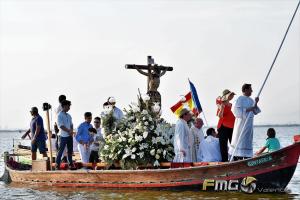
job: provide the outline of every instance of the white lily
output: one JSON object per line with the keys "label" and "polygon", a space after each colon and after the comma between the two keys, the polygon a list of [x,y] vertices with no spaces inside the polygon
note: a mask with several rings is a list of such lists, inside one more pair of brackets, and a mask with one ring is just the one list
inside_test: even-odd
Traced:
{"label": "white lily", "polygon": [[144,132],[143,134],[143,138],[146,139],[148,135],[148,132]]}
{"label": "white lily", "polygon": [[155,149],[152,149],[150,152],[150,153],[153,157],[155,154]]}
{"label": "white lily", "polygon": [[160,164],[158,161],[159,160],[156,160],[153,165],[156,167],[161,165]]}
{"label": "white lily", "polygon": [[136,152],[136,151],[137,150],[135,146],[132,150],[133,153]]}

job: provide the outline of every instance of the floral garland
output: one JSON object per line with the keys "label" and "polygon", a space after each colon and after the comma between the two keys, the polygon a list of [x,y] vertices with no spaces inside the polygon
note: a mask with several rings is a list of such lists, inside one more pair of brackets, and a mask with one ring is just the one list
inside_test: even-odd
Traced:
{"label": "floral garland", "polygon": [[174,128],[160,117],[147,106],[143,100],[139,99],[139,105],[133,104],[129,105],[129,110],[125,110],[125,116],[118,124],[112,123],[112,113],[110,113],[105,116],[103,121],[108,123],[103,123],[104,128],[107,132],[105,138],[106,143],[104,147],[100,152],[100,159],[110,164],[117,162],[121,165],[122,169],[137,169],[141,166],[145,166],[150,164],[157,167],[160,162],[169,161],[173,160],[174,154],[173,142]]}

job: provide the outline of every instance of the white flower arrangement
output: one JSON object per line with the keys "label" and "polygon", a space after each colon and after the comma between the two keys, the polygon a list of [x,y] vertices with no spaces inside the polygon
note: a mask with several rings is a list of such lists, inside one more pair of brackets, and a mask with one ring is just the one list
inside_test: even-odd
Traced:
{"label": "white flower arrangement", "polygon": [[[158,114],[152,111],[150,105],[148,108],[144,102],[140,102],[139,105],[133,103],[130,105],[128,110],[125,110],[125,117],[113,128],[109,127],[105,128],[111,132],[106,133],[105,142],[106,142],[100,153],[101,160],[111,164],[119,161],[123,169],[138,169],[138,165],[144,165],[151,164],[156,167],[159,167],[159,162],[172,161],[174,154],[174,150],[172,141],[174,133],[174,127],[173,127],[162,119]],[[108,125],[116,123],[109,121]]]}

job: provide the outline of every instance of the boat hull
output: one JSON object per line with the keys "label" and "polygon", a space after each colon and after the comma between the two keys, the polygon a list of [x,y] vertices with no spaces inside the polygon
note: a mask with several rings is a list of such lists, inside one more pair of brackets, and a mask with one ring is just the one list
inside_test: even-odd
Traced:
{"label": "boat hull", "polygon": [[300,143],[296,143],[292,145],[275,152],[246,160],[220,164],[216,165],[201,166],[197,166],[182,168],[158,169],[134,170],[77,170],[73,171],[69,170],[36,172],[30,171],[20,171],[11,169],[6,166],[9,175],[12,182],[40,185],[49,185],[59,187],[86,187],[109,188],[170,188],[179,189],[192,188],[200,190],[212,190],[243,191],[251,193],[254,187],[254,191],[267,192],[283,192],[293,175],[298,162],[300,151]]}

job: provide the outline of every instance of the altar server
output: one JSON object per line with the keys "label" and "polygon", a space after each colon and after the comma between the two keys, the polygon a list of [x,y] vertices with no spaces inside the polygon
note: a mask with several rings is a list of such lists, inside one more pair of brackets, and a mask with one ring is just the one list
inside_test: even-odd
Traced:
{"label": "altar server", "polygon": [[200,160],[203,162],[218,162],[222,160],[221,155],[220,149],[219,140],[216,136],[217,135],[215,129],[213,128],[209,128],[206,132],[207,136],[206,137],[200,144],[200,157],[198,157],[198,160]]}
{"label": "altar server", "polygon": [[[234,160],[239,160],[249,158],[253,156],[253,126],[254,116],[262,111],[260,109],[257,105],[259,98],[255,98],[255,102],[250,96],[252,95],[252,89],[251,84],[244,84],[242,87],[243,96],[238,97],[234,107],[233,113],[236,118],[234,126],[233,134],[231,143],[229,147],[229,153],[231,156],[234,152]],[[239,143],[238,139],[241,134]],[[236,149],[235,154],[234,151],[235,147]]]}

